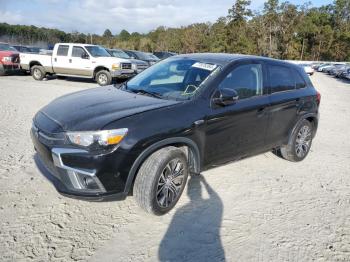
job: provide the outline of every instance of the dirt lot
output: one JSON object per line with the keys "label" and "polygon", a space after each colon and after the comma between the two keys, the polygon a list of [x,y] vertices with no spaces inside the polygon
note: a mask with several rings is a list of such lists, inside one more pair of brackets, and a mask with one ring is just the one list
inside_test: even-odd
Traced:
{"label": "dirt lot", "polygon": [[317,73],[311,79],[322,94],[321,119],[317,136],[307,159],[300,163],[291,163],[280,159],[269,153],[205,172],[201,176],[189,181],[189,185],[178,205],[170,214],[160,217],[147,215],[137,207],[132,198],[121,202],[93,203],[63,198],[37,169],[33,160],[34,151],[29,136],[31,120],[36,111],[56,97],[67,93],[93,87],[97,84],[89,82],[55,80],[36,82],[29,76],[7,76],[0,79],[0,261],[78,261],[82,260],[103,261],[224,261],[350,261],[350,84]]}

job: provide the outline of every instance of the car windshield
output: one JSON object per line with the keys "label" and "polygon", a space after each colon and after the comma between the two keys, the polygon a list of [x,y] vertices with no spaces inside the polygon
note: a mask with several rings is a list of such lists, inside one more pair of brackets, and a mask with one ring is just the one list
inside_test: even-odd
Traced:
{"label": "car windshield", "polygon": [[7,44],[4,44],[0,43],[0,51],[17,51],[15,48]]}
{"label": "car windshield", "polygon": [[114,50],[110,50],[111,54],[115,57],[127,59],[130,59],[130,56],[128,54],[121,50],[117,50],[113,49]]}
{"label": "car windshield", "polygon": [[145,53],[138,51],[132,51],[137,57],[138,58],[142,60],[149,60],[150,58],[147,53]]}
{"label": "car windshield", "polygon": [[146,53],[146,56],[147,54],[149,58],[155,60],[159,60],[159,58],[154,55],[150,53]]}
{"label": "car windshield", "polygon": [[163,61],[153,66],[139,74],[130,80],[124,85],[126,90],[132,92],[156,96],[160,98],[175,100],[187,100],[192,98],[202,87],[208,78],[220,70],[219,65],[204,63],[189,59],[172,59]]}
{"label": "car windshield", "polygon": [[85,47],[91,55],[91,56],[96,57],[111,57],[111,55],[103,48],[99,46],[85,46]]}

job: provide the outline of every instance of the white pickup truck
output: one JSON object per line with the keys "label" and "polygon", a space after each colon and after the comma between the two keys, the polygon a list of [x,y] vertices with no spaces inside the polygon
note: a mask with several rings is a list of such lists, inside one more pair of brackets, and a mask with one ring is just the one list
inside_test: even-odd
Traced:
{"label": "white pickup truck", "polygon": [[77,77],[92,78],[96,80],[98,84],[102,86],[111,84],[113,78],[127,78],[135,74],[135,68],[130,60],[113,57],[103,48],[97,45],[66,43],[57,43],[54,47],[52,55],[34,54],[20,53],[20,63],[22,69],[30,71],[34,79],[41,80],[48,75],[72,76]]}

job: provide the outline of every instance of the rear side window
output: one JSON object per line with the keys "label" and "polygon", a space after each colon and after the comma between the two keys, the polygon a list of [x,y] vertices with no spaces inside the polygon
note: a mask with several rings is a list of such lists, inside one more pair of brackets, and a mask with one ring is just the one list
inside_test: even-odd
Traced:
{"label": "rear side window", "polygon": [[81,58],[83,54],[85,54],[86,53],[84,49],[82,47],[74,46],[72,50],[72,57],[77,57]]}
{"label": "rear side window", "polygon": [[294,90],[295,88],[295,83],[294,76],[292,73],[291,69],[287,68],[289,67],[274,65],[269,65],[269,76],[271,89],[271,93],[281,92],[285,91]]}
{"label": "rear side window", "polygon": [[299,73],[295,70],[293,70],[295,80],[296,88],[299,89],[304,88],[308,85],[306,83]]}
{"label": "rear side window", "polygon": [[67,45],[59,45],[58,49],[57,50],[57,56],[67,56],[68,54],[69,46]]}
{"label": "rear side window", "polygon": [[263,83],[262,64],[248,64],[239,66],[231,71],[221,83],[218,89],[224,89],[222,88],[230,89],[234,89],[238,93],[239,99],[243,99],[263,95]]}

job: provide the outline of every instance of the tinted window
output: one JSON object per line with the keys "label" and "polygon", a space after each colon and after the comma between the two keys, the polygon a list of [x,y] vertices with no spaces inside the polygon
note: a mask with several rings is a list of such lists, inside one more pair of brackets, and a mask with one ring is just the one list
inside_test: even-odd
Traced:
{"label": "tinted window", "polygon": [[271,89],[271,93],[273,93],[291,90],[295,89],[295,81],[293,75],[291,71],[288,67],[272,65],[270,65],[269,68],[269,72]]}
{"label": "tinted window", "polygon": [[68,51],[69,47],[68,45],[59,45],[57,52],[57,56],[66,56],[68,55]]}
{"label": "tinted window", "polygon": [[86,54],[85,50],[81,47],[75,46],[74,45],[72,52],[72,57],[79,57],[81,58],[83,54]]}
{"label": "tinted window", "polygon": [[242,99],[260,95],[264,94],[263,93],[263,81],[262,66],[259,64],[250,64],[248,65],[243,65],[236,68],[226,76],[226,77],[221,83],[219,87],[220,89],[224,88],[233,89],[238,93],[239,99]]}
{"label": "tinted window", "polygon": [[307,87],[306,86],[306,84],[304,80],[299,73],[295,70],[293,70],[295,80],[296,88],[298,89]]}

